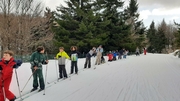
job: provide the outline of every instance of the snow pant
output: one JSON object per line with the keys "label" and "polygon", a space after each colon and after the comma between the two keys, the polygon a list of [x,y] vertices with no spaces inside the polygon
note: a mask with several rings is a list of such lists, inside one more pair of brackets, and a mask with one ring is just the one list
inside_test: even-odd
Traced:
{"label": "snow pant", "polygon": [[84,68],[86,68],[88,64],[88,68],[91,68],[91,57],[87,55],[86,58],[84,66]]}
{"label": "snow pant", "polygon": [[123,58],[126,59],[126,55],[123,55]]}
{"label": "snow pant", "polygon": [[144,55],[146,55],[146,50],[144,50]]}
{"label": "snow pant", "polygon": [[[45,85],[43,76],[42,69],[37,69],[34,73],[34,69],[32,69],[33,77],[33,88],[38,88],[39,85],[40,83],[40,89],[44,89],[45,87]],[[39,80],[39,84],[38,83],[38,78]]]}
{"label": "snow pant", "polygon": [[102,53],[100,52],[97,53],[96,64],[95,62],[96,66],[98,63],[98,66],[101,62]]}
{"label": "snow pant", "polygon": [[136,56],[139,55],[140,55],[139,52],[136,52]]}
{"label": "snow pant", "polygon": [[0,82],[0,101],[5,101],[6,97],[8,100],[11,100],[15,98],[15,96],[9,89],[10,84],[12,79],[12,75],[11,75],[6,78],[4,78],[4,81],[0,76],[1,81]]}
{"label": "snow pant", "polygon": [[71,61],[71,75],[74,71],[74,67],[75,69],[75,73],[78,73],[77,61]]}
{"label": "snow pant", "polygon": [[59,65],[59,77],[62,78],[64,77],[67,78],[67,75],[65,65]]}
{"label": "snow pant", "polygon": [[113,55],[113,60],[116,61],[117,60],[115,55],[114,57]]}
{"label": "snow pant", "polygon": [[122,55],[120,53],[118,56],[118,59],[122,59]]}

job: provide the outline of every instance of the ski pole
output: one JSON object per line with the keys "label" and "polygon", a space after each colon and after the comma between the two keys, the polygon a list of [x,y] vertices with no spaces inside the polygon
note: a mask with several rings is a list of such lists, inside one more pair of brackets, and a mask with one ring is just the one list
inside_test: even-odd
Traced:
{"label": "ski pole", "polygon": [[22,97],[20,90],[19,82],[17,72],[15,68],[16,79],[18,87],[18,89],[21,100],[23,100]]}
{"label": "ski pole", "polygon": [[59,81],[58,78],[58,72],[57,68],[58,68],[56,60],[55,59],[56,71],[57,77],[57,81]]}
{"label": "ski pole", "polygon": [[25,85],[21,91],[22,92],[30,80],[33,75],[36,71],[35,69],[34,71],[29,78]]}
{"label": "ski pole", "polygon": [[[47,72],[48,64],[46,64],[46,68],[45,81],[45,85],[44,86],[46,85],[47,76]],[[44,87],[44,91],[43,95],[45,95],[45,87]],[[46,51],[46,57],[48,61],[47,53]]]}
{"label": "ski pole", "polygon": [[2,77],[2,73],[0,69],[0,77],[1,75],[0,79],[1,77],[2,87],[3,97],[4,97],[3,101],[5,101],[6,98],[4,86],[4,81]]}

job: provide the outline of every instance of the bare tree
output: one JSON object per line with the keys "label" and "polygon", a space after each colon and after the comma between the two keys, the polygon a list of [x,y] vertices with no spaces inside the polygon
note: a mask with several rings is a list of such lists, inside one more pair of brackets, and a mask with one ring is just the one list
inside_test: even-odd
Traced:
{"label": "bare tree", "polygon": [[[40,2],[35,2],[35,0],[0,0],[0,12],[2,12],[0,15],[0,37],[1,37],[0,41],[1,51],[3,51],[7,49],[13,50],[15,53],[21,55],[29,53],[33,47],[36,47],[36,45],[40,45],[43,43],[47,43],[47,41],[51,41],[53,37],[53,33],[52,33],[50,28],[51,24],[52,21],[50,21],[53,17],[52,13],[50,10],[43,15],[44,8],[42,3]],[[38,35],[38,36],[35,35],[39,34]]]}

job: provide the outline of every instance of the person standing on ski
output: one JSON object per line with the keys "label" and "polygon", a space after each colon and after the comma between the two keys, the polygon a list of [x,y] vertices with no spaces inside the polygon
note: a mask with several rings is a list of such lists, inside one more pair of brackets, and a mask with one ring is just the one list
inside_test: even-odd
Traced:
{"label": "person standing on ski", "polygon": [[144,55],[146,55],[146,48],[144,46],[143,51],[144,49]]}
{"label": "person standing on ski", "polygon": [[59,72],[59,78],[57,79],[61,79],[64,78],[64,79],[68,78],[65,66],[66,65],[65,61],[67,60],[65,59],[70,59],[70,58],[66,52],[64,51],[64,47],[60,47],[59,49],[59,53],[57,53],[56,58],[57,60],[58,58]]}
{"label": "person standing on ski", "polygon": [[78,65],[77,67],[78,55],[81,54],[77,51],[77,47],[75,46],[71,46],[70,50],[71,50],[70,56],[71,58],[71,73],[69,74],[73,74],[74,70],[74,66],[75,68],[75,74],[78,74]]}
{"label": "person standing on ski", "polygon": [[13,68],[17,68],[16,69],[20,66],[21,66],[22,62],[21,60],[14,60],[13,55],[14,53],[12,51],[8,50],[3,53],[3,57],[1,61],[0,59],[0,80],[1,78],[0,85],[0,101],[5,101],[6,99],[6,98],[10,101],[15,101],[16,97],[9,89],[10,84],[12,79],[13,73]]}
{"label": "person standing on ski", "polygon": [[[43,55],[45,50],[43,46],[39,46],[36,51],[37,52],[32,53],[30,60],[31,68],[33,75],[33,89],[30,91],[32,92],[36,90],[37,90],[40,83],[40,87],[39,92],[43,90],[44,90],[45,86],[43,75],[42,68],[42,64],[48,64],[48,60],[46,59],[44,55]],[[38,83],[38,77],[39,79],[39,84]]]}
{"label": "person standing on ski", "polygon": [[96,50],[97,55],[96,59],[96,63],[94,64],[99,65],[100,65],[101,61],[101,59],[103,51],[102,45],[100,45]]}
{"label": "person standing on ski", "polygon": [[84,68],[87,68],[87,64],[89,69],[90,67],[91,69],[91,58],[94,54],[95,57],[96,49],[94,46],[86,55],[86,60],[85,61]]}
{"label": "person standing on ski", "polygon": [[138,46],[136,49],[136,56],[140,55],[140,52]]}

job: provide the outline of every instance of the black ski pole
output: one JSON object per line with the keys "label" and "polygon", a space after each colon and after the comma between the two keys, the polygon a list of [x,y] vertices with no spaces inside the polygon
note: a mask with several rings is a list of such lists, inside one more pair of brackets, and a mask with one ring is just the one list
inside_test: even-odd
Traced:
{"label": "black ski pole", "polygon": [[[45,86],[46,84],[47,76],[47,72],[48,64],[46,64],[46,68],[45,81]],[[43,95],[45,95],[45,88],[44,86],[44,91]],[[48,61],[47,53],[46,51],[46,57]]]}
{"label": "black ski pole", "polygon": [[25,85],[21,91],[22,92],[30,80],[33,75],[36,71],[35,69],[34,71],[29,78]]}
{"label": "black ski pole", "polygon": [[19,82],[17,72],[15,68],[16,79],[18,87],[18,89],[21,100],[23,100],[22,97],[20,90]]}
{"label": "black ski pole", "polygon": [[6,98],[4,86],[4,80],[2,79],[2,73],[0,69],[0,75],[1,77],[0,77],[2,84],[2,89],[4,100],[5,101]]}

